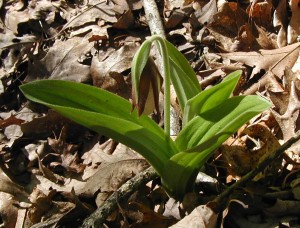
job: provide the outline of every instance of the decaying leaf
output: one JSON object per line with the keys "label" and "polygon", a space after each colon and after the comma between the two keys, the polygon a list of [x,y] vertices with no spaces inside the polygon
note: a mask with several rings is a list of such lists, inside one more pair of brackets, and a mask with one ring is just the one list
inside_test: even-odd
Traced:
{"label": "decaying leaf", "polygon": [[138,47],[134,44],[130,45],[126,45],[115,51],[107,58],[102,61],[102,56],[95,56],[92,61],[91,66],[91,74],[93,82],[93,85],[107,90],[117,94],[126,98],[129,98],[130,91],[128,83],[125,78],[126,75],[121,74],[131,68],[131,62],[136,51]]}
{"label": "decaying leaf", "polygon": [[299,4],[300,4],[299,0],[289,0],[292,13],[292,16],[289,23],[287,30],[287,39],[289,44],[296,42],[298,37],[300,34],[300,10]]}
{"label": "decaying leaf", "polygon": [[78,61],[81,56],[87,54],[91,49],[94,43],[89,43],[87,39],[83,39],[76,37],[74,37],[65,41],[57,40],[47,53],[45,57],[40,60],[36,60],[30,64],[28,75],[25,81],[30,81],[40,79],[45,79],[49,78],[53,79],[68,80],[79,82],[85,82],[90,80],[90,70],[88,65],[83,64]]}
{"label": "decaying leaf", "polygon": [[195,227],[203,227],[212,228],[216,227],[218,215],[213,212],[208,206],[202,205],[197,207],[196,207],[190,214],[184,217],[184,218],[174,225],[170,226],[173,228]]}
{"label": "decaying leaf", "polygon": [[224,58],[228,58],[235,61],[241,62],[249,66],[253,67],[253,70],[251,76],[252,77],[258,73],[263,70],[264,72],[271,71],[278,77],[281,78],[284,73],[285,66],[290,68],[294,65],[297,60],[299,55],[300,47],[299,43],[295,44],[291,45],[282,48],[271,50],[261,50],[258,52],[239,52],[220,54],[218,54]]}
{"label": "decaying leaf", "polygon": [[[220,152],[225,158],[228,164],[229,173],[234,176],[240,176],[244,175],[256,167],[263,157],[268,155],[274,152],[280,145],[278,141],[272,133],[268,128],[260,124],[256,124],[245,128],[243,132],[239,138],[235,139],[231,138],[224,143],[220,148]],[[279,169],[281,164],[280,162],[275,165],[274,163],[274,169]],[[268,173],[265,174],[268,175]]]}
{"label": "decaying leaf", "polygon": [[89,197],[93,196],[97,191],[106,192],[112,192],[116,190],[125,182],[136,174],[145,169],[148,165],[146,161],[142,159],[132,159],[130,160],[126,160],[116,161],[113,163],[107,164],[103,164],[105,165],[99,167],[97,172],[91,177],[87,181],[84,187],[76,192],[78,194],[82,196]]}

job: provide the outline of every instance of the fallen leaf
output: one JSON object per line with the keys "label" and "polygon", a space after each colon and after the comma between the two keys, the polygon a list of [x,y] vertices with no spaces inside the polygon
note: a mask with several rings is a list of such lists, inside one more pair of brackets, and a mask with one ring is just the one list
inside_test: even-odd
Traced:
{"label": "fallen leaf", "polygon": [[194,227],[199,227],[213,228],[217,226],[217,224],[218,214],[216,214],[208,207],[204,205],[203,205],[196,207],[191,213],[175,224],[169,227],[173,228],[177,228]]}
{"label": "fallen leaf", "polygon": [[28,75],[25,80],[30,81],[40,79],[52,79],[69,80],[79,82],[85,82],[90,80],[90,66],[79,63],[79,58],[87,53],[92,49],[93,43],[89,43],[87,39],[78,38],[77,36],[72,38],[65,41],[56,40],[53,46],[50,48],[45,57],[40,60],[36,60],[30,63]]}
{"label": "fallen leaf", "polygon": [[300,1],[298,0],[289,0],[292,13],[292,16],[289,23],[287,30],[287,39],[289,44],[291,44],[297,42],[297,39],[300,34],[300,7],[299,9]]}
{"label": "fallen leaf", "polygon": [[[222,156],[224,156],[226,165],[230,175],[237,176],[242,176],[244,175],[256,167],[263,157],[269,155],[275,151],[280,145],[278,141],[273,134],[268,128],[261,124],[255,124],[257,125],[252,125],[244,129],[241,135],[237,138],[231,138],[224,143],[219,149]],[[272,167],[269,167],[265,173],[266,176],[272,174],[276,171],[269,171],[275,169],[279,169],[281,165],[280,158],[278,162],[274,162]]]}
{"label": "fallen leaf", "polygon": [[251,76],[252,77],[258,73],[262,70],[266,72],[270,70],[279,78],[283,77],[285,67],[292,68],[298,58],[300,49],[300,44],[296,43],[282,48],[271,50],[260,50],[257,52],[238,52],[218,54],[224,58],[228,58],[235,61],[241,62],[249,66],[253,67],[253,70]]}
{"label": "fallen leaf", "polygon": [[214,16],[217,12],[218,11],[217,6],[217,1],[215,0],[210,0],[208,3],[201,8],[195,11],[195,16],[200,24],[203,25],[209,24],[213,21],[214,17]]}
{"label": "fallen leaf", "polygon": [[126,45],[114,52],[105,60],[99,60],[96,55],[92,60],[91,67],[91,73],[93,81],[93,85],[97,86],[125,97],[129,98],[130,94],[130,90],[128,84],[125,80],[124,75],[122,75],[123,72],[128,70],[131,66],[131,62],[136,51],[138,47],[133,44],[129,45]]}
{"label": "fallen leaf", "polygon": [[28,215],[32,223],[36,223],[40,222],[43,215],[49,210],[52,205],[52,200],[56,192],[55,190],[51,190],[47,192],[47,194],[36,188],[35,188],[29,197],[29,199],[32,205],[31,206],[29,210],[29,214]]}
{"label": "fallen leaf", "polygon": [[11,115],[10,117],[3,120],[0,120],[0,128],[3,129],[7,127],[7,126],[14,125],[21,125],[24,121],[24,120],[16,118],[16,116],[15,115]]}
{"label": "fallen leaf", "polygon": [[15,205],[19,204],[18,203],[11,194],[5,193],[0,191],[0,209],[1,223],[7,228],[14,228],[17,222],[18,213],[18,209]]}
{"label": "fallen leaf", "polygon": [[108,164],[104,164],[98,168],[98,171],[91,177],[87,180],[85,186],[81,189],[75,192],[82,196],[88,197],[92,197],[97,191],[106,192],[112,192],[116,190],[124,183],[138,173],[145,169],[148,165],[146,161],[142,159],[131,159],[127,160],[123,160]]}
{"label": "fallen leaf", "polygon": [[274,12],[273,25],[276,29],[279,29],[277,37],[277,43],[279,47],[282,47],[287,45],[287,26],[288,22],[287,18],[287,1],[279,1],[277,6]]}

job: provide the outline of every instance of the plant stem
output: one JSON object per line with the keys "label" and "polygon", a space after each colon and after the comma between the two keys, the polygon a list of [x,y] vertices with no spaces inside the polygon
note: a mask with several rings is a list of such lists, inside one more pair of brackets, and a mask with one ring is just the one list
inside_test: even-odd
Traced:
{"label": "plant stem", "polygon": [[[166,38],[163,22],[160,15],[158,7],[155,0],[142,0],[146,18],[148,22],[150,30],[152,35],[159,35],[164,38]],[[170,135],[173,136],[177,136],[179,133],[181,128],[180,119],[178,112],[171,106],[170,110]],[[159,64],[159,68],[162,72],[162,66],[163,62],[158,59],[158,62],[161,62],[162,64]]]}
{"label": "plant stem", "polygon": [[164,127],[167,137],[168,141],[170,137],[170,119],[171,109],[171,105],[170,98],[171,100],[170,89],[170,67],[168,54],[166,46],[165,41],[164,39],[160,39],[162,40],[161,43],[159,43],[161,50],[162,58],[163,62],[164,78]]}

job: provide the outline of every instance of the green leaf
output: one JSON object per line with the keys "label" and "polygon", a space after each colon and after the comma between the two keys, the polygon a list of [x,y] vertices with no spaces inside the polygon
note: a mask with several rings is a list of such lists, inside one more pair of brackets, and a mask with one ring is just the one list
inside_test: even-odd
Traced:
{"label": "green leaf", "polygon": [[[203,166],[206,161],[218,147],[234,133],[244,124],[256,115],[269,108],[272,105],[267,101],[259,96],[251,95],[249,96],[241,96],[229,98],[220,105],[201,114],[195,117],[185,126],[176,139],[175,142],[181,152],[178,153],[171,157],[171,158],[165,167],[162,178],[166,182],[163,182],[171,195],[175,197],[180,198],[190,189],[194,182],[198,170]],[[171,174],[176,172],[176,176],[172,177]]]}
{"label": "green leaf", "polygon": [[173,84],[175,90],[182,110],[183,111],[188,100],[196,95],[201,91],[201,87],[195,73],[190,65],[182,53],[172,44],[166,40],[165,44],[166,44],[170,60],[171,76],[171,80]]}
{"label": "green leaf", "polygon": [[64,116],[95,131],[114,139],[130,147],[135,150],[148,160],[149,162],[156,170],[161,175],[162,169],[169,158],[175,154],[177,150],[176,146],[172,140],[166,140],[166,136],[162,129],[153,121],[145,115],[138,117],[136,112],[131,113],[131,104],[126,100],[107,91],[83,84],[65,81],[53,80],[43,80],[25,84],[20,87],[25,96],[32,101],[40,103],[52,108]]}
{"label": "green leaf", "polygon": [[186,107],[184,111],[183,124],[183,126],[185,126],[187,122],[197,115],[210,109],[212,109],[219,105],[229,98],[238,82],[241,75],[242,71],[238,70],[230,74],[220,83],[200,93],[187,101]]}
{"label": "green leaf", "polygon": [[[223,141],[228,137],[234,133],[244,124],[256,115],[267,109],[271,106],[270,102],[258,96],[254,95],[247,96],[239,96],[230,98],[225,101],[220,105],[206,111],[193,118],[182,130],[176,139],[176,143],[180,151],[190,150],[195,151],[203,151],[201,147],[197,149],[197,145],[198,146],[215,136],[221,137]],[[221,144],[219,143],[212,143],[212,146],[216,148]]]}

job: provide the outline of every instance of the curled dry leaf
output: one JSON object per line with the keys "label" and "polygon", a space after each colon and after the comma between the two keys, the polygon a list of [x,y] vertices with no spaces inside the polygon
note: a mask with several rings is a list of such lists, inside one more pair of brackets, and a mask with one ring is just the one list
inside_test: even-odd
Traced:
{"label": "curled dry leaf", "polygon": [[[229,173],[234,176],[240,176],[244,175],[257,166],[258,162],[265,156],[269,154],[274,152],[280,145],[277,139],[273,134],[268,128],[261,124],[257,124],[251,126],[244,129],[241,136],[237,139],[231,138],[224,143],[219,149],[221,153],[224,157],[228,166]],[[281,162],[274,164],[273,168],[278,170],[281,164]]]}
{"label": "curled dry leaf", "polygon": [[300,36],[300,9],[299,4],[300,6],[300,1],[298,0],[289,0],[292,13],[292,16],[289,24],[288,27],[287,39],[289,44],[294,43],[297,41],[298,36]]}
{"label": "curled dry leaf", "polygon": [[171,228],[176,228],[195,227],[201,227],[212,228],[216,227],[217,223],[218,216],[219,215],[214,212],[208,207],[204,205],[203,205],[196,207],[192,212],[177,223],[171,226]]}
{"label": "curled dry leaf", "polygon": [[274,12],[273,25],[276,29],[280,29],[279,30],[277,37],[277,45],[280,47],[286,46],[287,44],[287,18],[288,20],[287,13],[287,9],[286,11],[287,5],[287,1],[279,1],[279,2]]}

